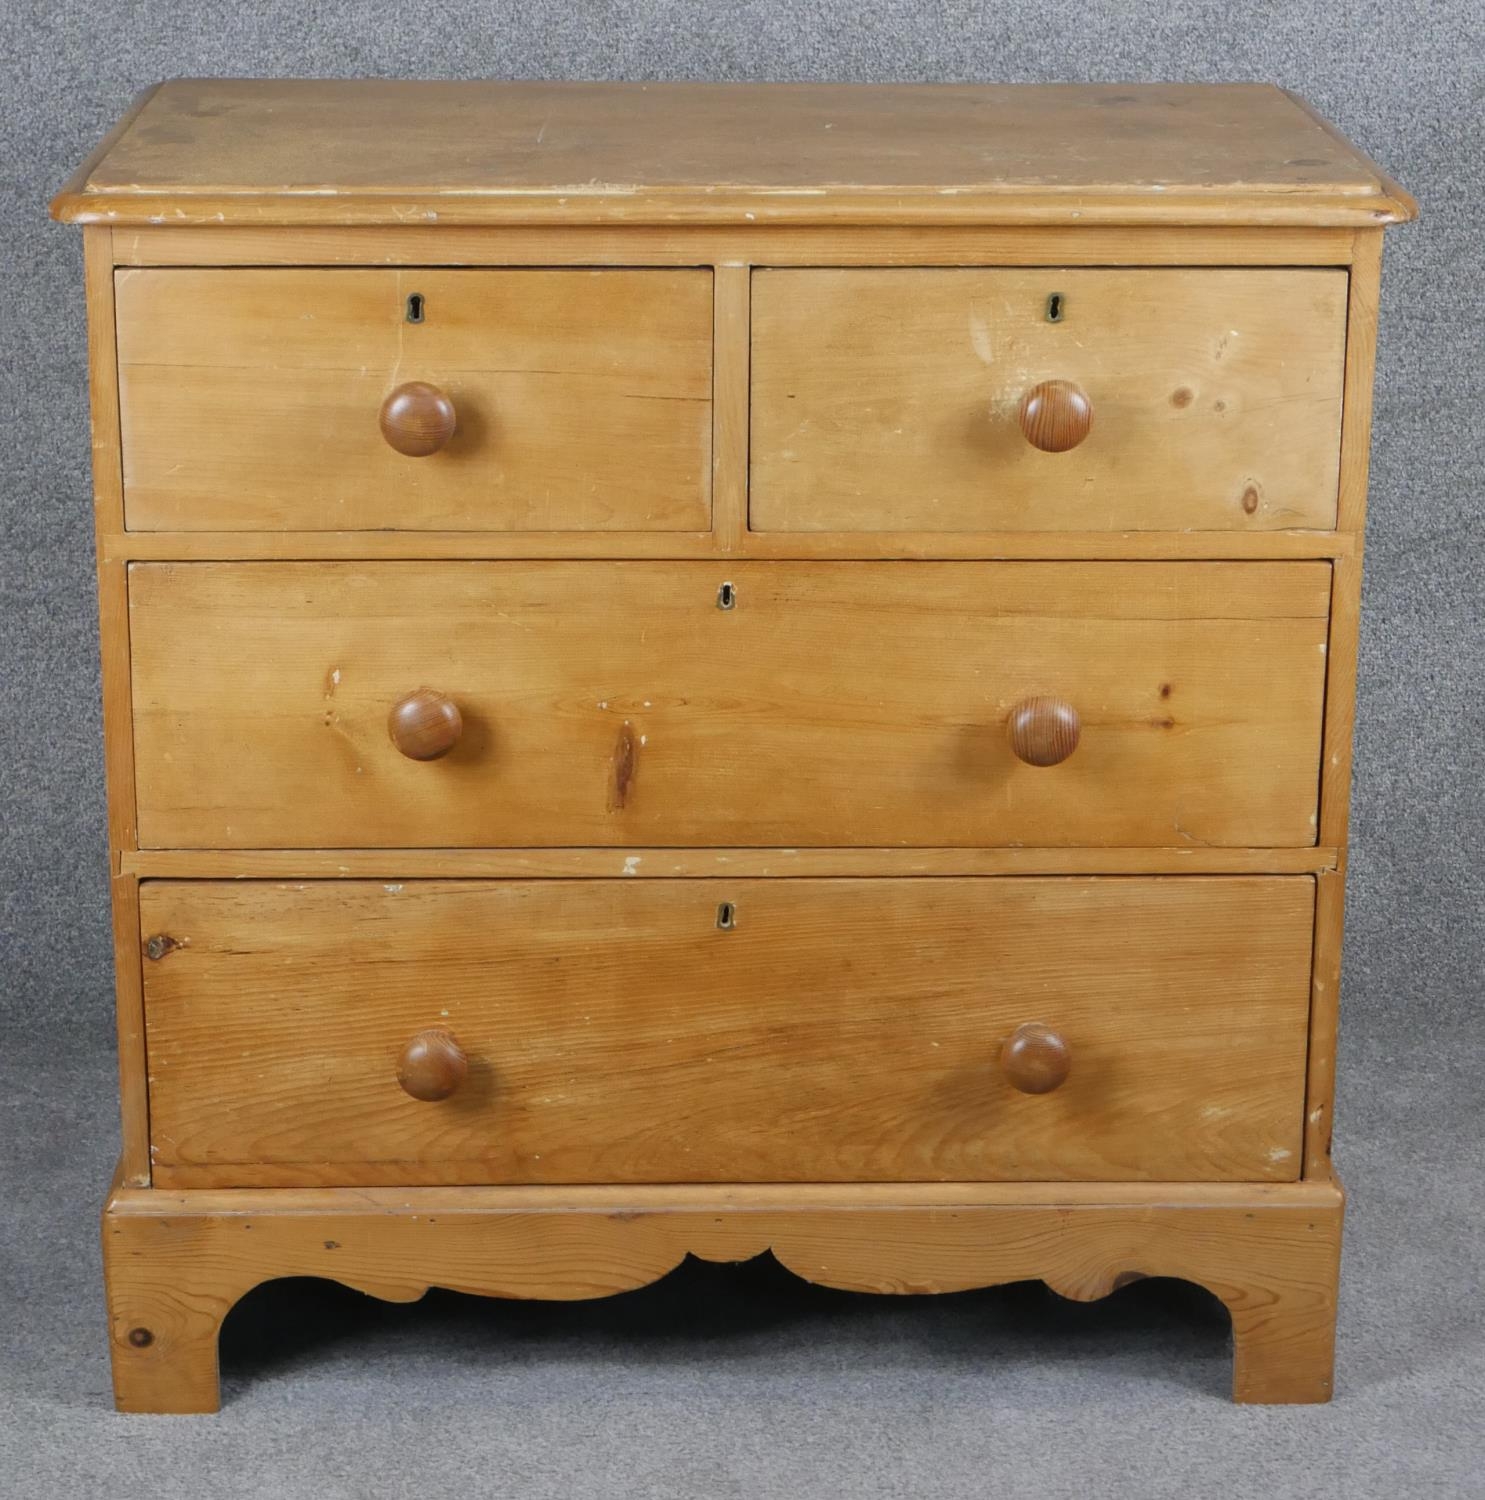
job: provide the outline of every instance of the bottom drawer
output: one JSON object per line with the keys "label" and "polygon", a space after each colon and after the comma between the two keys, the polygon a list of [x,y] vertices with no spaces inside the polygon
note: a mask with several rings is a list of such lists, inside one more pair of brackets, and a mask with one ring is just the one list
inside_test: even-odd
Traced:
{"label": "bottom drawer", "polygon": [[[1299,1173],[1314,882],[1300,877],[1256,877],[325,882],[148,882],[141,890],[154,1182],[161,1187],[494,1183],[995,1180],[1291,1180]],[[406,1060],[409,1040],[431,1028],[453,1037],[458,1054]],[[414,1099],[398,1080],[401,1069],[422,1092],[456,1085],[446,1099]]]}

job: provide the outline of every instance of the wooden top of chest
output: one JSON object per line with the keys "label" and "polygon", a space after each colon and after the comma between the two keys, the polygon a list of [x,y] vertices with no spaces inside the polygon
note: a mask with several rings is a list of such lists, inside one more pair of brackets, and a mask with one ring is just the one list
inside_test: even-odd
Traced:
{"label": "wooden top of chest", "polygon": [[58,196],[51,209],[60,220],[121,225],[672,224],[1032,224],[1376,226],[1414,216],[1413,200],[1294,96],[1268,85],[742,85],[345,81],[176,80],[148,91]]}

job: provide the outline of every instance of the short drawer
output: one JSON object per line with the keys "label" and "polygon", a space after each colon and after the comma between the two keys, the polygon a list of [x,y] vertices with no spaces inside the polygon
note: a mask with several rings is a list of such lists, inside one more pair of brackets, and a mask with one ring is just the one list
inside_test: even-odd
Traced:
{"label": "short drawer", "polygon": [[437,563],[135,564],[129,577],[138,826],[143,847],[1134,845],[1301,845],[1314,843],[1330,569],[1322,563]]}
{"label": "short drawer", "polygon": [[[991,1180],[1291,1180],[1299,1171],[1314,881],[1309,877],[321,883],[155,882],[141,888],[154,1180],[159,1187],[314,1184]],[[431,1069],[407,1051],[417,1037],[440,1058]]]}
{"label": "short drawer", "polygon": [[768,270],[753,275],[751,525],[761,531],[906,532],[1326,528],[1335,525],[1348,278],[1344,270],[1040,269]]}
{"label": "short drawer", "polygon": [[256,269],[120,271],[115,279],[126,522],[131,530],[399,530],[544,531],[704,530],[710,525],[711,273],[703,270],[603,270]]}

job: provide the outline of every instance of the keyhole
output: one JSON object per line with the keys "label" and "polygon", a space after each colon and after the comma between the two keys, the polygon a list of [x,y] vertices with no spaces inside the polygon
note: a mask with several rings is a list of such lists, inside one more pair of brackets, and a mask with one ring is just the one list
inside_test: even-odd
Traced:
{"label": "keyhole", "polygon": [[406,319],[408,323],[418,324],[424,321],[424,315],[425,299],[423,294],[414,292],[408,295],[406,302]]}
{"label": "keyhole", "polygon": [[1046,308],[1047,322],[1058,323],[1063,319],[1064,301],[1062,294],[1054,292],[1048,296]]}
{"label": "keyhole", "polygon": [[723,902],[718,906],[716,921],[717,928],[724,931],[729,931],[734,929],[736,925],[736,913],[734,904],[730,902]]}
{"label": "keyhole", "polygon": [[717,607],[722,610],[730,610],[734,608],[736,603],[736,591],[734,585],[730,582],[724,582],[719,588],[717,596]]}

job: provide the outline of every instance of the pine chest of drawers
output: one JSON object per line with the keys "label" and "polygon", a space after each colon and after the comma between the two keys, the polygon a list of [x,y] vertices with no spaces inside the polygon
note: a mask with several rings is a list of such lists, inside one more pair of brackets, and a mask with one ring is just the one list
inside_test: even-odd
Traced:
{"label": "pine chest of drawers", "polygon": [[435,1285],[510,1297],[588,1298],[647,1283],[689,1254],[720,1261],[771,1253],[802,1277],[853,1290],[937,1292],[1031,1277],[1085,1300],[1147,1275],[1198,1281],[1231,1309],[1239,1400],[1322,1401],[1330,1392],[1342,1196],[1329,1157],[1357,618],[1381,226],[1412,215],[1410,199],[1289,95],[1262,86],[1017,88],[586,86],[178,81],[147,94],[53,206],[85,230],[123,1117],[123,1156],[103,1221],[116,1399],[127,1410],[213,1410],[220,1319],[258,1281],[309,1274],[402,1300]]}

